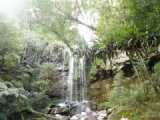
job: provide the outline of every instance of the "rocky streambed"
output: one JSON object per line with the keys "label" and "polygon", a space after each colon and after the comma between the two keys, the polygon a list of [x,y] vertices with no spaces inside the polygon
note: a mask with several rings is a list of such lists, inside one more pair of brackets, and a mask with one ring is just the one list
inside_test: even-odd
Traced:
{"label": "rocky streambed", "polygon": [[60,103],[56,105],[50,107],[48,113],[49,114],[53,116],[54,116],[55,120],[107,120],[108,115],[110,114],[111,110],[95,110],[93,111],[90,106],[88,101],[85,101],[81,102],[68,102]]}

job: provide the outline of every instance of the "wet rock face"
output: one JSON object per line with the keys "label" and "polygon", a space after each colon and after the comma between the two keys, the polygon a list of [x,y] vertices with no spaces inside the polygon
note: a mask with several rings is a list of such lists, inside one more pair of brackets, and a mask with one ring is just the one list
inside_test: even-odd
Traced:
{"label": "wet rock face", "polygon": [[95,112],[91,110],[87,101],[83,101],[85,102],[69,102],[61,103],[57,105],[54,105],[49,108],[48,114],[49,114],[53,115],[56,119],[57,120],[106,120],[107,116],[107,112],[106,110],[96,111]]}
{"label": "wet rock face", "polygon": [[48,109],[48,114],[57,115],[57,114],[66,116],[70,116],[70,107],[65,103],[61,103],[57,105],[54,105],[50,106],[49,111]]}
{"label": "wet rock face", "polygon": [[114,81],[110,80],[99,80],[101,81],[97,81],[89,85],[88,92],[88,94],[91,100],[93,100],[97,103],[101,103],[106,101],[110,95],[110,92],[112,88],[112,82]]}
{"label": "wet rock face", "polygon": [[[92,80],[91,78],[89,85],[88,90],[89,99],[92,100],[93,100],[98,103],[102,103],[107,101],[110,96],[110,93],[113,87],[112,85],[114,80],[116,80],[115,78],[117,75],[118,74],[122,72],[122,74],[123,76],[128,78],[133,76],[134,75],[134,71],[133,66],[131,62],[131,61],[125,59],[121,59],[123,60],[121,61],[118,63],[117,64],[116,68],[113,69],[115,70],[109,70],[111,69],[106,70],[103,68],[98,67],[97,69],[98,69],[96,74],[95,75],[96,80]],[[125,60],[126,60],[125,62],[124,60]]]}
{"label": "wet rock face", "polygon": [[95,112],[91,112],[87,111],[89,112],[83,112],[79,114],[77,114],[71,117],[70,120],[97,120],[96,115],[96,113]]}
{"label": "wet rock face", "polygon": [[70,120],[106,120],[107,118],[107,111],[105,110],[94,112],[88,109],[86,112],[82,112],[79,114],[77,114],[71,117]]}
{"label": "wet rock face", "polygon": [[91,80],[91,83],[93,83],[99,80],[109,79],[114,77],[114,71],[110,69],[107,70],[103,68],[98,65],[97,68],[96,66],[97,71],[95,75],[93,75],[93,78],[95,79]]}
{"label": "wet rock face", "polygon": [[125,77],[130,77],[134,75],[134,71],[133,66],[131,62],[132,61],[126,61],[123,63],[123,67],[120,69],[122,70]]}
{"label": "wet rock face", "polygon": [[59,114],[56,114],[55,116],[55,120],[70,120],[69,116],[63,116]]}
{"label": "wet rock face", "polygon": [[86,102],[75,102],[65,101],[67,102],[56,104],[58,105],[54,105],[50,106],[48,113],[49,114],[54,114],[52,115],[58,114],[71,116],[77,114],[82,113],[80,112],[85,112],[89,107],[88,102],[84,101]]}
{"label": "wet rock face", "polygon": [[160,63],[160,51],[159,53],[154,55],[150,57],[147,65],[148,65],[148,69],[150,72],[154,72],[154,67],[159,61]]}

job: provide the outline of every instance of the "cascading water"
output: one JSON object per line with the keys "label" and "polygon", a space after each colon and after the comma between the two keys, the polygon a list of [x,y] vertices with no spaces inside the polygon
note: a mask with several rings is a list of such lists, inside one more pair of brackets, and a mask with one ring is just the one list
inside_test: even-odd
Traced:
{"label": "cascading water", "polygon": [[87,98],[87,86],[86,82],[85,67],[85,56],[83,56],[79,58],[79,57],[75,55],[73,56],[71,52],[69,52],[69,58],[70,56],[69,65],[68,82],[67,80],[68,86],[68,95],[67,100],[72,101],[81,102],[86,100]]}
{"label": "cascading water", "polygon": [[87,99],[86,93],[87,95],[87,85],[86,80],[85,67],[85,56],[84,56],[80,58],[80,80],[82,84],[81,83],[82,87],[81,85],[81,92],[80,90],[81,96],[80,94],[81,99],[80,97],[81,101],[83,101]]}
{"label": "cascading water", "polygon": [[[64,91],[66,97],[65,101],[58,104],[53,109],[55,116],[56,119],[59,120],[64,120],[65,117],[69,118],[71,120],[104,120],[104,117],[106,117],[106,111],[96,112],[95,110],[95,112],[91,110],[89,104],[87,100],[87,84],[85,70],[86,64],[85,66],[86,60],[86,59],[85,55],[77,55],[73,54],[70,50],[66,49],[65,50],[63,49],[62,55],[63,59],[62,68],[59,68],[66,74],[64,75],[63,76],[63,81],[65,82],[67,76],[67,81],[66,83],[67,87],[67,91]],[[66,86],[65,85],[64,90],[66,90]],[[67,70],[66,67],[69,67]],[[64,113],[65,110],[65,115]],[[66,115],[68,116],[65,116]]]}
{"label": "cascading water", "polygon": [[68,93],[67,100],[72,101],[73,101],[73,85],[74,71],[74,58],[71,52],[69,52],[69,71],[67,85],[68,83]]}

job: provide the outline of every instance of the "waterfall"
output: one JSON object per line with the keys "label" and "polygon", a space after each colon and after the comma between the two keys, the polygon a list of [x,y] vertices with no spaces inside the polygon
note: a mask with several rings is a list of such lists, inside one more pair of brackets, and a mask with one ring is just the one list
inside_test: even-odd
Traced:
{"label": "waterfall", "polygon": [[80,97],[81,101],[83,101],[87,99],[86,97],[87,91],[86,75],[85,72],[85,56],[84,56],[80,58],[80,80],[82,87],[81,85],[81,89],[80,93],[81,93],[80,95],[81,99]]}
{"label": "waterfall", "polygon": [[69,71],[67,85],[68,83],[67,87],[68,85],[68,94],[69,94],[67,98],[67,100],[72,101],[73,101],[73,85],[74,81],[73,83],[74,73],[74,58],[71,52],[69,52],[69,60],[70,58],[69,63]]}
{"label": "waterfall", "polygon": [[67,100],[72,101],[82,102],[83,101],[87,99],[87,85],[86,81],[85,66],[85,56],[83,56],[79,58],[79,56],[73,55],[70,51],[69,54],[69,69],[68,78],[67,82],[68,90]]}

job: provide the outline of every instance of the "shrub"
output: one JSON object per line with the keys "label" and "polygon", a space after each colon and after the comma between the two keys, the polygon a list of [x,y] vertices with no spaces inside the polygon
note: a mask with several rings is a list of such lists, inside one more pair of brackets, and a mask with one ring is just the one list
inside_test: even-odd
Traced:
{"label": "shrub", "polygon": [[55,75],[55,68],[54,64],[50,63],[45,63],[41,65],[40,65],[39,69],[40,69],[39,79],[48,80],[53,80]]}

